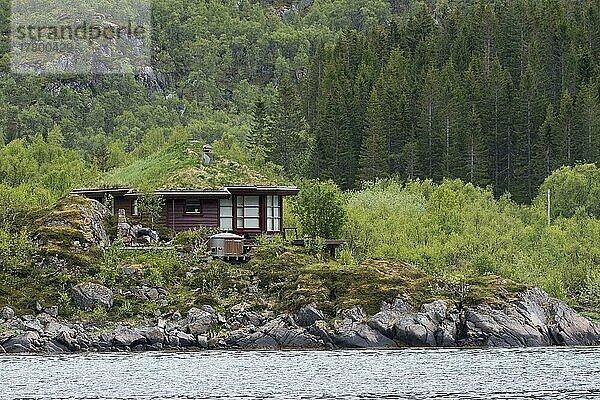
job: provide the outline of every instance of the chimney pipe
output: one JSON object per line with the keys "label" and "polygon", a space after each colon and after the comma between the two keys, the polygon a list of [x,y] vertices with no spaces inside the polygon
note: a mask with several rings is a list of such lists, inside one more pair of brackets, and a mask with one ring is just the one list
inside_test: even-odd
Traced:
{"label": "chimney pipe", "polygon": [[202,160],[204,164],[208,165],[212,164],[213,160],[212,155],[212,146],[208,144],[204,144],[203,149]]}

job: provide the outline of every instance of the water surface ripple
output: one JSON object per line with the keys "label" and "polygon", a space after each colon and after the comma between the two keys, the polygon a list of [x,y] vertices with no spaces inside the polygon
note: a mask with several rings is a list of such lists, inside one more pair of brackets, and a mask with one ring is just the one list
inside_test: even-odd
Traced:
{"label": "water surface ripple", "polygon": [[448,399],[600,399],[600,348],[537,348],[533,349],[411,349],[392,351],[209,352],[189,353],[84,354],[51,356],[13,355],[0,356],[0,399],[264,399]]}

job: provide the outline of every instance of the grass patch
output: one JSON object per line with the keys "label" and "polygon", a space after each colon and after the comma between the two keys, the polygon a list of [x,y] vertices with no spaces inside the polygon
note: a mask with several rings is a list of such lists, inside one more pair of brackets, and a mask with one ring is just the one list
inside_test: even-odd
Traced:
{"label": "grass patch", "polygon": [[174,188],[217,189],[229,185],[264,185],[281,184],[285,181],[274,171],[267,166],[252,166],[229,160],[216,154],[214,163],[210,165],[203,164],[201,160],[202,144],[178,143],[161,150],[145,158],[138,160],[127,166],[115,169],[103,175],[98,182],[99,186],[111,187],[122,186],[141,187],[150,184],[155,188]]}

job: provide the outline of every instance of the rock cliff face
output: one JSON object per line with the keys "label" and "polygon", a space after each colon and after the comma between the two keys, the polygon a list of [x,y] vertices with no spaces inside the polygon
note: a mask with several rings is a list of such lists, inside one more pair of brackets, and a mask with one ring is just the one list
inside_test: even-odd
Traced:
{"label": "rock cliff face", "polygon": [[2,310],[0,322],[0,352],[55,352],[183,349],[187,348],[200,349],[362,348],[439,347],[473,346],[494,347],[571,345],[600,345],[600,325],[581,316],[559,300],[553,299],[540,289],[531,289],[522,293],[517,300],[493,306],[487,305],[455,308],[440,300],[425,304],[417,310],[398,298],[392,304],[384,303],[378,313],[369,316],[359,307],[340,312],[334,318],[327,320],[325,315],[313,305],[304,306],[294,314],[264,315],[255,312],[233,311],[222,315],[209,306],[190,309],[184,318],[177,312],[132,326],[121,324],[100,327],[62,322],[46,312],[18,317],[8,307]]}

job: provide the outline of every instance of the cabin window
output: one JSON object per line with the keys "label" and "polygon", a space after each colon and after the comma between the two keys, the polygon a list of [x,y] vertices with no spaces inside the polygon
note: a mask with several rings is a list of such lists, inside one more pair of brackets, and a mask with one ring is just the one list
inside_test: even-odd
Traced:
{"label": "cabin window", "polygon": [[201,214],[202,212],[202,203],[200,199],[187,199],[186,202],[186,213],[191,214]]}
{"label": "cabin window", "polygon": [[133,200],[132,201],[132,216],[138,216],[139,214],[138,201],[139,200],[135,199]]}
{"label": "cabin window", "polygon": [[260,229],[260,205],[259,196],[237,196],[237,228],[242,229]]}
{"label": "cabin window", "polygon": [[231,198],[226,199],[220,199],[220,228],[223,230],[233,230],[233,203]]}
{"label": "cabin window", "polygon": [[277,232],[281,230],[281,219],[280,196],[267,196],[267,231],[272,232]]}

